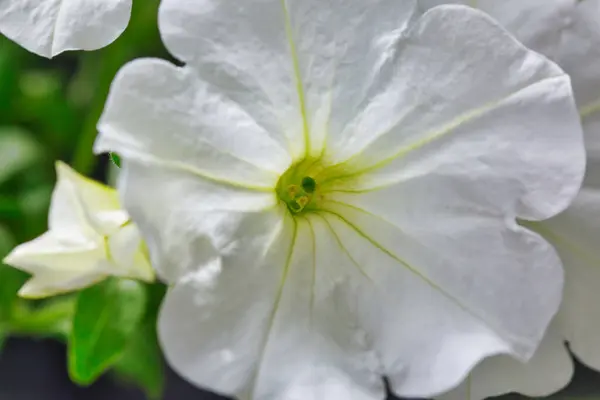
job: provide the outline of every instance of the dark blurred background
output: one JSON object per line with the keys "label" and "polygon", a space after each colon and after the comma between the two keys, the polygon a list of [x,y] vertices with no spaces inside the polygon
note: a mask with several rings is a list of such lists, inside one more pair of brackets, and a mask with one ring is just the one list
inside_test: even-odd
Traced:
{"label": "dark blurred background", "polygon": [[[96,123],[102,110],[112,79],[119,68],[128,61],[141,56],[155,56],[172,60],[160,42],[156,20],[158,0],[135,1],[131,23],[127,31],[115,43],[100,51],[67,53],[51,60],[31,55],[0,35],[0,260],[15,245],[32,239],[45,231],[50,195],[55,182],[54,160],[63,160],[81,173],[109,183],[113,181],[116,168],[107,158],[93,156],[91,148],[96,135]],[[160,353],[154,342],[147,347],[156,352],[155,365],[148,369],[144,360],[137,359],[135,353],[89,387],[85,388],[72,384],[67,372],[65,326],[72,312],[71,300],[68,296],[55,302],[29,302],[17,298],[16,292],[27,277],[23,273],[0,264],[0,400],[93,400],[98,399],[145,400],[148,396],[168,400],[216,400],[224,398],[191,387],[166,367],[161,371]],[[600,398],[600,375],[579,366],[576,377],[570,387],[552,398]],[[164,375],[164,386],[155,382]],[[154,290],[158,303],[162,292]],[[504,396],[508,400],[519,396]]]}
{"label": "dark blurred background", "polygon": [[[7,400],[146,400],[143,391],[134,385],[123,382],[112,376],[104,376],[89,388],[80,388],[70,382],[66,370],[66,350],[64,345],[55,340],[36,340],[20,338],[14,338],[8,340],[0,356],[0,399]],[[566,390],[553,396],[552,399],[600,399],[600,375],[579,365],[574,380]],[[166,369],[166,385],[162,400],[226,400],[226,398],[196,389],[182,380],[171,371]],[[505,400],[523,399],[522,396],[511,395],[498,398]],[[396,399],[390,395],[389,400]]]}

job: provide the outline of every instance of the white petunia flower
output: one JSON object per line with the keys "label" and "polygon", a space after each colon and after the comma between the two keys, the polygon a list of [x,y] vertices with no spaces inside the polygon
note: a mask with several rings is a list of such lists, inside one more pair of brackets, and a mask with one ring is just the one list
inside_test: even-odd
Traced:
{"label": "white petunia flower", "polygon": [[57,162],[56,166],[58,179],[52,198],[49,214],[49,231],[29,242],[19,245],[2,261],[34,275],[21,289],[19,293],[22,297],[39,298],[80,289],[98,282],[110,276],[124,277],[150,281],[154,279],[152,269],[145,255],[139,232],[125,211],[120,208],[117,191],[80,175],[62,162]]}
{"label": "white petunia flower", "polygon": [[[569,209],[554,218],[539,223],[527,223],[528,227],[537,231],[554,244],[565,265],[566,277],[563,304],[543,343],[530,362],[525,364],[506,357],[491,358],[484,361],[460,387],[441,398],[449,400],[464,400],[467,392],[470,400],[477,400],[514,391],[531,396],[546,396],[559,390],[568,384],[573,374],[573,364],[564,345],[564,340],[568,341],[571,350],[579,360],[594,369],[600,370],[600,298],[600,179],[600,0],[582,0],[572,7],[568,14],[570,24],[562,33],[554,57],[571,78],[584,129],[588,160],[588,165],[583,188]],[[544,25],[534,17],[528,23],[534,26]]]}
{"label": "white petunia flower", "polygon": [[0,32],[28,50],[39,55],[50,58],[68,50],[93,50],[106,46],[114,41],[124,31],[128,24],[131,12],[132,0],[0,0]]}
{"label": "white petunia flower", "polygon": [[162,308],[159,326],[161,343],[169,363],[191,383],[243,399],[384,399],[383,375],[387,376],[396,395],[429,397],[455,385],[485,356],[504,352],[526,360],[532,355],[561,300],[562,266],[552,247],[540,236],[516,224],[516,217],[536,220],[551,217],[566,208],[580,187],[585,161],[581,129],[568,78],[554,63],[522,46],[485,14],[465,7],[437,7],[414,22],[417,2],[389,0],[246,0],[162,0],[158,21],[165,44],[187,66],[179,67],[157,59],[134,60],[117,74],[101,121],[95,151],[115,151],[122,156],[124,168],[120,188],[124,204],[147,241],[154,267],[171,286]]}

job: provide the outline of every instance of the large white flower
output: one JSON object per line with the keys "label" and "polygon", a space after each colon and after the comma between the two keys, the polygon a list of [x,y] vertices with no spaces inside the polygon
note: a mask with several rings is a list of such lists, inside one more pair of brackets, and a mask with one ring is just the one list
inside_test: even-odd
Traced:
{"label": "large white flower", "polygon": [[49,231],[32,241],[19,245],[4,259],[5,263],[30,273],[34,276],[21,288],[19,295],[26,297],[39,298],[79,289],[93,284],[111,276],[126,277],[148,281],[152,281],[154,273],[146,257],[137,227],[131,222],[127,213],[120,208],[117,191],[82,176],[62,162],[56,164],[58,179],[52,198],[49,216]]}
{"label": "large white flower", "polygon": [[162,345],[169,363],[192,383],[244,399],[384,399],[383,375],[387,376],[396,395],[428,397],[456,385],[479,360],[491,354],[508,353],[525,360],[532,355],[560,302],[563,269],[552,247],[540,236],[516,224],[516,218],[545,219],[566,208],[580,187],[584,166],[582,134],[568,79],[554,63],[522,46],[485,14],[465,7],[439,7],[409,25],[416,13],[415,1],[377,0],[246,0],[163,0],[158,18],[165,45],[187,66],[179,67],[157,59],[134,60],[117,74],[100,124],[96,151],[117,151],[125,162],[120,188],[125,205],[147,241],[154,266],[172,287],[163,304],[159,326]]}
{"label": "large white flower", "polygon": [[49,58],[67,50],[94,50],[105,46],[113,42],[126,28],[131,14],[132,0],[0,0],[0,32],[30,51],[39,55]]}
{"label": "large white flower", "polygon": [[[584,129],[588,160],[588,165],[583,188],[569,209],[548,221],[526,224],[532,229],[536,230],[555,245],[565,265],[566,279],[563,304],[542,345],[529,363],[524,364],[506,357],[486,359],[459,388],[443,397],[447,399],[465,400],[465,393],[469,393],[469,399],[475,400],[514,391],[533,396],[548,395],[562,388],[570,381],[573,371],[573,365],[564,344],[564,340],[568,341],[571,350],[579,360],[596,370],[600,370],[600,250],[600,35],[600,0],[584,0],[572,5],[567,14],[570,23],[561,33],[553,56],[571,78]],[[499,16],[509,13],[517,14],[519,5],[506,3],[506,7],[513,10],[502,10],[500,3],[497,11]],[[527,24],[543,28],[544,22],[539,20],[536,15],[532,15]],[[521,2],[521,8],[528,2]],[[553,5],[548,4],[549,12]],[[542,31],[552,28],[547,26]]]}

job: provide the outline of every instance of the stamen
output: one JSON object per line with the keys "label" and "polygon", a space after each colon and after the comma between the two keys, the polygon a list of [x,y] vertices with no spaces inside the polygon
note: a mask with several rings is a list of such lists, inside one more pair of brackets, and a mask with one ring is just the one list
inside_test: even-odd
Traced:
{"label": "stamen", "polygon": [[289,185],[287,190],[289,195],[292,199],[296,197],[296,195],[300,193],[300,189],[298,185]]}
{"label": "stamen", "polygon": [[309,197],[307,196],[302,196],[298,198],[297,197],[296,202],[301,208],[302,209],[307,205],[309,201]]}
{"label": "stamen", "polygon": [[302,208],[295,200],[291,200],[293,201],[288,202],[288,207],[289,207],[291,211],[296,212],[296,213],[301,211],[302,209]]}

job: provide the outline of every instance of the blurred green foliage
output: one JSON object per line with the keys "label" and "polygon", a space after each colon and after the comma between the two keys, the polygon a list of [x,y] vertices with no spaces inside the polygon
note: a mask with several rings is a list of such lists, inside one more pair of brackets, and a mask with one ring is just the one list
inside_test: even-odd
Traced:
{"label": "blurred green foliage", "polygon": [[[48,60],[29,53],[0,35],[0,260],[17,244],[34,239],[47,229],[47,214],[55,179],[54,160],[63,160],[85,175],[101,180],[114,179],[116,167],[105,157],[97,157],[91,151],[96,135],[96,124],[102,111],[112,80],[119,68],[129,61],[142,56],[169,57],[160,40],[157,25],[158,0],[134,1],[131,22],[126,32],[110,46],[94,52],[70,52]],[[164,294],[164,287],[127,281],[109,280],[80,292],[40,301],[30,301],[19,298],[16,293],[29,276],[24,273],[0,263],[0,349],[8,336],[52,337],[69,344],[69,374],[77,384],[88,385],[109,369],[118,380],[139,384],[150,398],[160,398],[163,387],[163,361],[158,347],[155,329],[158,305]],[[110,318],[101,318],[110,312]]]}

